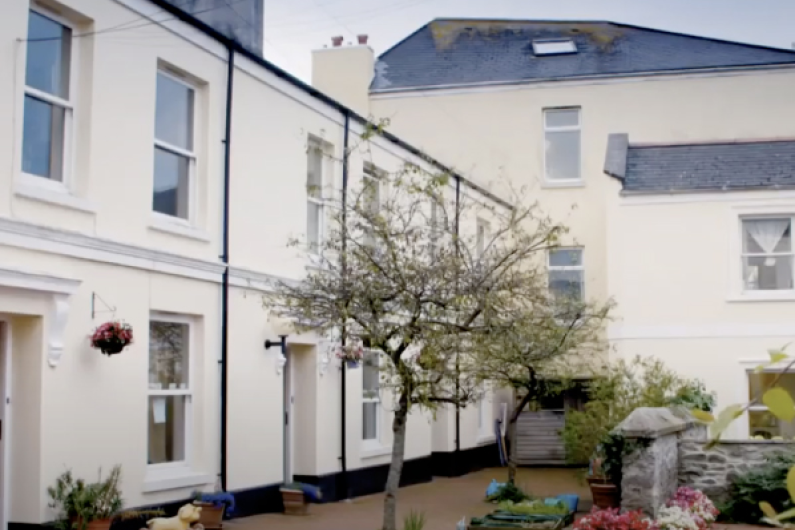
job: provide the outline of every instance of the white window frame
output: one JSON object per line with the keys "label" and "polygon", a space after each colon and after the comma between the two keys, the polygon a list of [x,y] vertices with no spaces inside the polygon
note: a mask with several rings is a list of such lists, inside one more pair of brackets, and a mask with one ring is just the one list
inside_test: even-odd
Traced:
{"label": "white window frame", "polygon": [[[551,280],[552,272],[558,271],[562,272],[571,271],[575,271],[580,272],[582,277],[581,284],[581,302],[586,299],[585,263],[584,256],[584,251],[583,247],[560,247],[558,248],[552,249],[547,252],[548,284],[548,288],[551,294],[553,294],[551,287]],[[562,266],[558,265],[554,266],[551,263],[552,254],[557,251],[578,251],[580,254],[580,265],[570,265]]]}
{"label": "white window frame", "polygon": [[[583,181],[582,168],[582,157],[583,153],[582,142],[582,111],[581,107],[551,107],[542,109],[543,141],[544,143],[542,151],[544,184],[552,186],[582,185]],[[555,179],[549,178],[547,168],[547,149],[546,145],[548,132],[574,132],[578,132],[580,141],[578,161],[579,161],[577,178],[569,179]],[[548,114],[564,111],[576,111],[578,120],[576,126],[547,126],[547,118]]]}
{"label": "white window frame", "polygon": [[[381,438],[383,418],[383,411],[381,395],[380,371],[382,352],[378,350],[365,348],[362,363],[362,405],[361,409],[362,413],[362,448],[364,452],[375,450],[382,448],[382,442]],[[376,397],[365,397],[364,392],[364,376],[363,378],[364,365],[367,361],[367,355],[373,355],[375,358],[375,365],[379,370],[379,376],[378,391]],[[376,403],[375,426],[375,438],[368,439],[364,438],[364,423],[365,419],[364,410],[364,405],[368,403]]]}
{"label": "white window frame", "polygon": [[[147,394],[146,398],[147,432],[146,459],[147,475],[157,476],[162,475],[183,474],[190,471],[192,465],[194,417],[193,402],[195,398],[194,382],[196,375],[196,355],[194,354],[196,342],[195,324],[193,320],[188,317],[180,315],[159,313],[152,313],[149,318],[150,326],[148,330],[147,345],[151,336],[151,322],[157,322],[179,324],[184,324],[188,326],[188,383],[186,389],[149,389],[148,379],[151,356],[147,346]],[[149,440],[149,433],[148,429],[150,408],[150,398],[159,396],[185,396],[185,437],[184,460],[154,464],[148,464]]]}
{"label": "white window frame", "polygon": [[[382,177],[383,172],[375,166],[369,163],[365,163],[363,169],[362,179],[364,198],[368,198],[365,189],[368,185],[368,181],[376,188],[376,206],[380,212],[380,210],[382,203],[382,193],[384,193],[384,181]],[[378,245],[378,241],[376,237],[369,234],[364,234],[364,244],[372,248]],[[370,205],[362,205],[364,208]]]}
{"label": "white window frame", "polygon": [[[771,214],[760,214],[740,215],[739,220],[739,243],[738,247],[739,253],[739,289],[742,297],[753,299],[766,299],[791,298],[795,297],[795,215],[791,213]],[[779,256],[793,256],[793,265],[792,269],[793,279],[793,289],[750,289],[746,288],[745,267],[745,261],[747,257],[776,257]],[[744,252],[745,221],[765,220],[769,219],[786,220],[790,221],[791,248],[790,252],[776,252],[768,254],[762,253],[748,253]]]}
{"label": "white window frame", "polygon": [[491,226],[489,222],[481,218],[477,218],[476,223],[476,233],[475,246],[476,256],[478,259],[482,258],[487,250],[489,243],[489,239],[491,236],[490,230]]}
{"label": "white window frame", "polygon": [[309,164],[312,149],[317,149],[320,153],[321,158],[320,167],[320,184],[319,197],[312,197],[308,189],[306,190],[307,198],[307,208],[310,203],[318,206],[318,224],[317,231],[318,235],[317,248],[313,249],[308,240],[308,215],[304,216],[307,220],[307,226],[305,226],[305,232],[307,235],[307,250],[310,254],[317,255],[319,254],[326,237],[326,207],[328,201],[326,195],[326,188],[329,184],[329,178],[326,160],[326,156],[329,152],[331,148],[327,143],[313,135],[309,135],[307,142],[307,180],[306,184],[308,187]]}
{"label": "white window frame", "polygon": [[26,77],[27,61],[27,54],[22,65],[23,91],[21,106],[21,111],[23,118],[20,125],[24,132],[24,110],[26,97],[31,96],[64,109],[64,124],[61,169],[61,180],[55,180],[51,178],[27,173],[23,171],[24,144],[24,134],[20,134],[19,151],[19,166],[20,179],[24,185],[28,185],[48,191],[68,194],[73,187],[73,165],[74,155],[73,150],[75,103],[79,70],[78,61],[79,53],[76,53],[79,39],[74,37],[77,32],[75,24],[62,16],[57,14],[36,2],[31,0],[28,10],[28,18],[31,11],[50,19],[70,29],[72,33],[72,37],[70,45],[69,66],[68,100],[28,86]]}
{"label": "white window frame", "polygon": [[[197,109],[199,101],[200,91],[198,85],[187,78],[175,72],[173,67],[161,62],[157,67],[155,80],[157,84],[157,76],[162,75],[189,88],[193,91],[193,111],[191,132],[192,138],[192,150],[190,151],[158,139],[155,126],[153,134],[154,141],[152,151],[153,160],[152,171],[152,193],[150,197],[150,203],[151,213],[156,224],[175,224],[190,227],[195,226],[198,219],[198,199],[199,195],[198,180],[197,130],[200,126],[199,120],[200,114]],[[187,219],[155,211],[152,204],[154,197],[154,155],[157,148],[188,159],[188,214]],[[155,104],[155,122],[157,119]],[[155,89],[155,97],[157,97],[156,88]]]}
{"label": "white window frame", "polygon": [[[754,373],[757,366],[769,363],[769,359],[761,359],[757,361],[745,360],[741,360],[740,363],[743,368],[744,384],[739,387],[744,390],[742,401],[747,401],[750,393],[750,376]],[[744,438],[750,439],[752,435],[750,423],[750,412],[766,412],[770,409],[762,403],[749,405],[746,413],[743,414],[744,420],[741,424],[745,434]],[[786,361],[765,368],[761,373],[780,373],[784,368],[787,363]]]}

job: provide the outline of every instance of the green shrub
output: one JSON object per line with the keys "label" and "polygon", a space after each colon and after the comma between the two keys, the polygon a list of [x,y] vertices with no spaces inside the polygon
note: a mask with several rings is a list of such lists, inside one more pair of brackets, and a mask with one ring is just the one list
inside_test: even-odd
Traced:
{"label": "green shrub", "polygon": [[403,530],[423,530],[426,523],[425,516],[424,512],[416,512],[413,510],[411,510],[408,515],[404,517],[403,524]]}
{"label": "green shrub", "polygon": [[489,502],[494,502],[499,503],[507,501],[518,503],[532,498],[527,494],[524,491],[514,484],[509,483],[505,483],[493,494],[485,499]]}
{"label": "green shrub", "polygon": [[795,463],[795,454],[778,454],[768,458],[765,464],[737,477],[729,488],[729,501],[717,507],[721,510],[721,519],[739,523],[758,524],[763,515],[759,507],[760,501],[768,501],[779,513],[794,506],[786,487],[786,477],[789,470]]}
{"label": "green shrub", "polygon": [[706,388],[702,382],[698,380],[694,380],[689,382],[679,389],[676,394],[670,401],[669,405],[674,406],[681,407],[687,410],[697,409],[708,412],[712,411],[715,405],[716,397],[714,392],[707,392]]}
{"label": "green shrub", "polygon": [[517,515],[566,515],[569,513],[568,506],[563,502],[558,502],[554,504],[548,505],[541,501],[524,501],[517,503],[510,501],[504,501],[499,504],[499,509],[506,512]]}

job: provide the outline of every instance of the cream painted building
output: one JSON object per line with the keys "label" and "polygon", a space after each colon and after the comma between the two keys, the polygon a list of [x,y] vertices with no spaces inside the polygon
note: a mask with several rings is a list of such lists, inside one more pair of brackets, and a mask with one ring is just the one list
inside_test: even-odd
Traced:
{"label": "cream painted building", "polygon": [[[352,187],[362,178],[365,160],[389,172],[410,161],[433,173],[446,168],[393,135],[380,136],[343,157],[343,146],[362,135],[367,123],[356,113],[293,78],[163,0],[7,0],[0,18],[0,62],[5,70],[0,87],[0,157],[5,161],[0,176],[0,527],[52,521],[46,489],[67,468],[87,480],[116,464],[122,464],[124,498],[128,507],[179,505],[195,490],[222,487],[236,494],[238,516],[281,509],[278,486],[292,478],[321,485],[329,501],[383,490],[391,447],[388,396],[376,391],[365,369],[347,371],[343,396],[341,366],[329,353],[334,345],[322,337],[288,335],[286,359],[278,347],[264,348],[265,340],[277,340],[261,302],[271,278],[299,279],[309,263],[285,244],[291,236],[323,237],[327,200],[343,191],[343,173]],[[429,414],[410,415],[404,483],[428,481],[434,473],[460,472],[497,458],[491,419],[496,404],[489,398],[480,406],[433,420]],[[132,325],[135,342],[118,355],[104,356],[90,347],[88,337],[97,325],[118,318]],[[450,184],[482,200],[499,200],[458,176]],[[321,183],[321,194],[308,194],[307,184]],[[460,452],[454,465],[457,429]]]}
{"label": "cream painted building", "polygon": [[[794,340],[795,292],[792,281],[790,227],[795,167],[791,146],[769,152],[773,168],[744,150],[716,150],[686,165],[675,151],[650,177],[659,187],[635,193],[604,174],[606,152],[610,163],[617,153],[607,150],[611,133],[627,133],[631,144],[729,144],[795,137],[795,52],[715,40],[608,22],[437,19],[419,29],[376,58],[366,46],[329,47],[313,52],[313,85],[376,120],[389,119],[388,129],[438,156],[481,185],[507,197],[508,188],[521,189],[547,213],[571,227],[570,251],[549,254],[550,287],[580,292],[586,298],[617,301],[616,319],[607,332],[616,355],[655,355],[685,375],[703,379],[717,394],[719,407],[749,399],[749,369],[767,356],[766,350]],[[731,436],[781,432],[760,409],[733,425]],[[737,174],[726,171],[735,165],[757,175],[738,189]],[[680,190],[680,182],[700,175],[701,183]],[[632,156],[622,162],[631,176]],[[769,279],[773,268],[782,278]],[[774,220],[754,225],[755,218]]]}

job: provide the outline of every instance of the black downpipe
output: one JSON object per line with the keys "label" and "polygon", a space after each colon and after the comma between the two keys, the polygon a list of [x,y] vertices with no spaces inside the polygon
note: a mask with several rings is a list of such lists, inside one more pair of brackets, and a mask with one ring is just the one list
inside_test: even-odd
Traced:
{"label": "black downpipe", "polygon": [[223,205],[222,250],[222,262],[226,265],[222,276],[221,321],[221,393],[221,448],[220,479],[222,491],[227,491],[227,424],[228,402],[227,398],[228,388],[228,334],[229,312],[229,291],[230,203],[230,180],[231,133],[233,90],[234,63],[235,51],[230,45],[228,49],[229,57],[228,62],[225,119],[224,154]]}
{"label": "black downpipe", "polygon": [[[347,232],[347,216],[348,166],[349,132],[350,116],[346,111],[344,121],[343,155],[342,162],[342,227],[343,235],[341,243],[342,249],[342,274],[344,280],[346,271],[345,257]],[[340,460],[341,464],[340,487],[344,499],[350,499],[350,494],[347,470],[347,453],[346,448],[347,442],[346,431],[347,427],[346,408],[346,371],[345,363],[341,363],[341,453]],[[341,333],[341,344],[345,346],[346,336],[345,324],[343,322]]]}
{"label": "black downpipe", "polygon": [[[460,407],[456,399],[455,409],[455,458],[454,458],[456,473],[458,472],[460,447]],[[455,237],[457,242],[456,247],[460,243],[458,242],[460,223],[460,194],[461,178],[456,175],[455,202],[455,223],[454,227],[455,233]],[[458,398],[460,390],[458,356],[456,353],[456,377],[455,381],[456,393],[456,398]]]}

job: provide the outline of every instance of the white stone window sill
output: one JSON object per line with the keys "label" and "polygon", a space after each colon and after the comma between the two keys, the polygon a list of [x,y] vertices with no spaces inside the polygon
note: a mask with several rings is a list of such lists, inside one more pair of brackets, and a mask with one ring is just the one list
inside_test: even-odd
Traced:
{"label": "white stone window sill", "polygon": [[766,291],[746,291],[738,294],[734,294],[727,297],[727,302],[788,302],[795,301],[795,290],[784,290],[778,291],[768,290]]}
{"label": "white stone window sill", "polygon": [[204,242],[210,242],[211,238],[206,232],[188,223],[176,218],[171,218],[164,215],[157,215],[153,214],[149,223],[149,228],[156,231]]}
{"label": "white stone window sill", "polygon": [[[73,195],[63,184],[54,182],[47,181],[42,177],[25,177],[15,182],[14,191],[15,195],[26,199],[38,201],[71,209],[88,213],[96,213],[97,209],[95,205],[90,201],[84,198]],[[38,183],[33,179],[39,179],[46,182]]]}
{"label": "white stone window sill", "polygon": [[561,188],[580,188],[585,187],[584,181],[580,180],[552,181],[554,180],[544,180],[542,183],[542,188],[548,189]]}
{"label": "white stone window sill", "polygon": [[376,445],[365,445],[362,450],[360,457],[362,459],[367,459],[379,457],[389,455],[392,453],[392,446]]}
{"label": "white stone window sill", "polygon": [[144,480],[143,493],[148,493],[176,489],[208,485],[214,483],[215,477],[205,473],[198,473],[187,468],[172,468],[155,471],[149,469]]}
{"label": "white stone window sill", "polygon": [[496,439],[495,435],[490,433],[491,434],[480,434],[476,440],[476,444],[479,445],[485,445],[493,443],[497,440]]}

